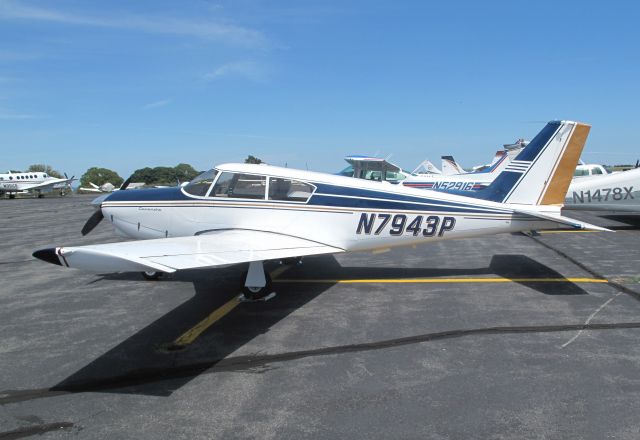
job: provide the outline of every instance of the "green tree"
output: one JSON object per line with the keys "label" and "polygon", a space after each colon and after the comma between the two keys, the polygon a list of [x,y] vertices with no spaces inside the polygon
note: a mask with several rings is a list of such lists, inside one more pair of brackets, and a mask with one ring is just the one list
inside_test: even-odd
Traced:
{"label": "green tree", "polygon": [[42,164],[34,164],[29,166],[27,172],[43,172],[47,174],[52,177],[59,178],[63,178],[63,175],[59,172],[51,167],[50,165]]}
{"label": "green tree", "polygon": [[181,183],[184,182],[193,180],[196,176],[200,174],[200,172],[194,169],[190,164],[181,163],[174,167],[176,174],[177,178]]}
{"label": "green tree", "polygon": [[250,155],[245,159],[244,163],[251,164],[259,164],[264,162],[260,159],[252,155]]}
{"label": "green tree", "polygon": [[136,170],[131,176],[132,182],[143,182],[147,185],[168,185],[172,186],[177,184],[178,180],[181,182],[189,181],[199,174],[191,165],[182,163],[174,167],[158,166],[153,168],[147,167]]}
{"label": "green tree", "polygon": [[115,187],[119,187],[123,182],[123,178],[119,176],[116,172],[109,169],[96,167],[92,167],[87,170],[82,176],[80,180],[81,186],[85,187],[89,186],[89,182],[99,186],[109,182],[115,186]]}

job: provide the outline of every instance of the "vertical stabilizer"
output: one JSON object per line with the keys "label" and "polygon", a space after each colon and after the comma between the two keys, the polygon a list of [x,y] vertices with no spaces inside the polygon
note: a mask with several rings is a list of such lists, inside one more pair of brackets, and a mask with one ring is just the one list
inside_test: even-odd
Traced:
{"label": "vertical stabilizer", "polygon": [[452,156],[442,156],[442,174],[447,175],[464,174],[465,172],[460,165],[456,163],[456,162]]}
{"label": "vertical stabilizer", "polygon": [[575,169],[589,133],[590,125],[571,121],[553,121],[548,123],[528,145],[507,165],[502,173],[486,188],[471,196],[475,197],[505,203],[536,205],[559,205],[563,203]]}

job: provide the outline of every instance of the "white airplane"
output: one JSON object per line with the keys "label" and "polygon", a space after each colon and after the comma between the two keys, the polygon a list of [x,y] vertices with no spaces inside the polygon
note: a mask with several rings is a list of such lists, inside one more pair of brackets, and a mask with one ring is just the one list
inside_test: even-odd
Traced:
{"label": "white airplane", "polygon": [[0,174],[0,196],[4,196],[4,194],[8,194],[10,198],[15,198],[16,193],[28,191],[35,193],[38,197],[42,197],[44,193],[50,192],[56,189],[64,189],[69,188],[71,183],[75,180],[73,176],[70,178],[58,178],[52,177],[43,172],[27,172],[15,173],[9,172],[5,174]]}
{"label": "white airplane", "polygon": [[109,182],[107,182],[102,185],[97,185],[89,181],[89,187],[82,187],[78,188],[78,191],[86,192],[99,193],[108,193],[113,192],[117,188]]}
{"label": "white airplane", "polygon": [[588,176],[574,178],[569,188],[565,201],[565,209],[576,210],[593,210],[640,211],[640,167],[622,172],[607,174],[595,174]]}
{"label": "white airplane", "polygon": [[98,199],[99,207],[84,226],[82,233],[87,234],[105,217],[118,232],[136,240],[109,244],[47,248],[35,251],[33,256],[53,264],[95,272],[140,271],[151,277],[187,269],[211,268],[249,262],[243,293],[245,299],[254,300],[271,296],[271,282],[262,262],[314,255],[377,250],[446,240],[522,231],[558,228],[559,224],[576,228],[605,229],[562,216],[560,210],[572,175],[590,129],[589,125],[568,121],[554,121],[549,123],[517,157],[518,166],[505,171],[486,189],[464,196],[416,189],[387,183],[265,165],[225,164],[204,173],[184,187],[113,192]]}
{"label": "white airplane", "polygon": [[345,161],[349,163],[349,166],[338,173],[338,175],[348,177],[354,177],[360,179],[379,181],[386,181],[396,183],[410,176],[410,173],[406,172],[396,165],[384,159],[375,157],[359,155],[345,156]]}
{"label": "white airplane", "polygon": [[[123,189],[124,184],[119,188],[108,182],[104,184],[99,186],[91,182],[89,182],[90,187],[82,187],[77,190],[84,192],[101,193],[109,193]],[[140,189],[145,186],[145,182],[131,182],[127,184],[126,189]]]}

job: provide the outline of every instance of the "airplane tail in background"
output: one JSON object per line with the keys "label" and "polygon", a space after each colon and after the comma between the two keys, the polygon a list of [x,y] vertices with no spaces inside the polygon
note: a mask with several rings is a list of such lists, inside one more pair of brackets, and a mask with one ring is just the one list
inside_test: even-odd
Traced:
{"label": "airplane tail in background", "polygon": [[464,174],[465,172],[460,165],[456,163],[456,162],[452,156],[442,156],[442,174],[447,175]]}
{"label": "airplane tail in background", "polygon": [[505,168],[488,187],[468,196],[503,203],[531,205],[559,205],[563,204],[571,180],[590,130],[590,125],[571,121],[551,121],[538,134]]}

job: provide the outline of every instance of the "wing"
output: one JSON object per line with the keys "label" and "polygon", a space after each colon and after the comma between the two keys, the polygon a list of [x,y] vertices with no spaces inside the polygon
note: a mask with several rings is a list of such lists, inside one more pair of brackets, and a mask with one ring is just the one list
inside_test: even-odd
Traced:
{"label": "wing", "polygon": [[38,184],[23,187],[24,190],[30,190],[28,191],[34,190],[55,189],[53,188],[57,185],[63,184],[67,184],[71,182],[71,179],[66,180],[64,179],[60,179],[56,181],[50,181]]}
{"label": "wing", "polygon": [[220,230],[205,235],[134,241],[76,247],[62,247],[45,249],[34,252],[34,257],[55,264],[96,272],[141,271],[159,271],[171,273],[178,270],[216,267],[248,262],[344,252],[343,249],[301,238],[269,232],[248,230]]}

